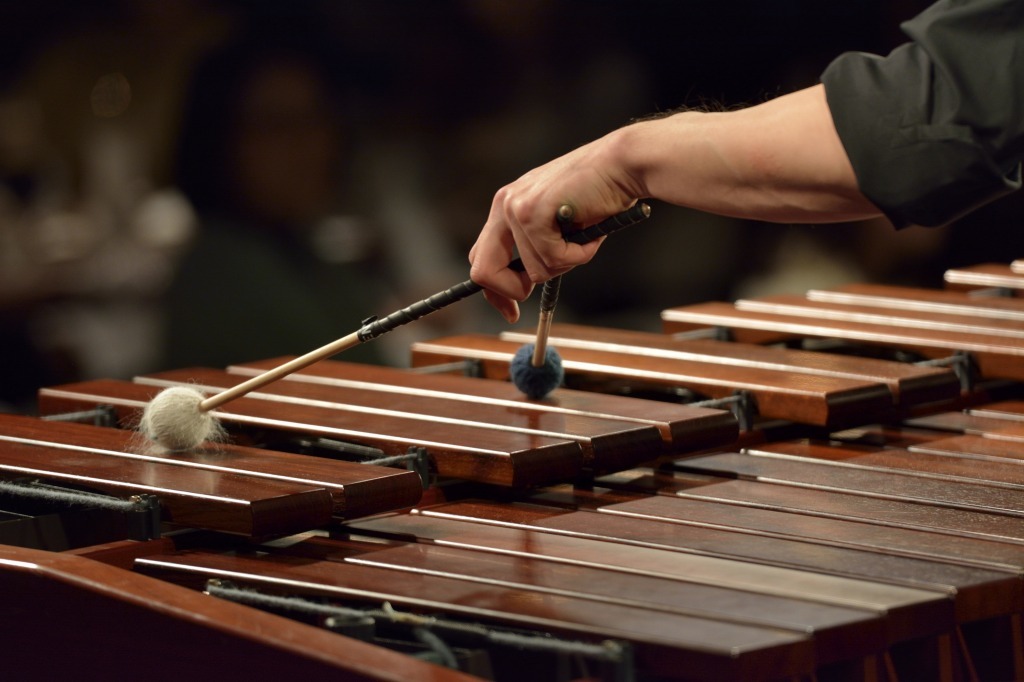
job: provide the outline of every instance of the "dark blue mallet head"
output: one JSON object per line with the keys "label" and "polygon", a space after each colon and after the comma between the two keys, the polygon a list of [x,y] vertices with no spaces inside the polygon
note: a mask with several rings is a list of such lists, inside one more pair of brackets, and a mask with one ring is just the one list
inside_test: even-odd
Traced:
{"label": "dark blue mallet head", "polygon": [[[511,379],[518,389],[529,398],[535,400],[543,398],[563,382],[564,370],[561,357],[547,342],[554,310],[557,303],[562,276],[558,275],[545,282],[541,296],[536,343],[523,346],[517,351],[510,365]],[[650,215],[649,205],[639,202],[628,211],[581,230],[570,230],[574,213],[573,207],[567,204],[560,207],[556,215],[565,239],[577,243],[586,243],[644,219]]]}
{"label": "dark blue mallet head", "polygon": [[517,351],[510,365],[510,371],[511,379],[518,389],[529,398],[536,400],[545,397],[553,390],[561,384],[564,378],[564,370],[561,357],[551,345],[546,347],[542,365],[534,367],[532,360],[536,344],[526,344]]}

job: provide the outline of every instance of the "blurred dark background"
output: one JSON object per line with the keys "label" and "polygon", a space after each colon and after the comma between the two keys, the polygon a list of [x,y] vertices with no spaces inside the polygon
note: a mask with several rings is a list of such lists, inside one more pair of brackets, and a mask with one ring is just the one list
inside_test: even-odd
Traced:
{"label": "blurred dark background", "polygon": [[[681,106],[742,107],[813,83],[832,58],[846,49],[885,53],[902,41],[897,24],[927,6],[923,0],[816,0],[361,0],[313,2],[94,0],[87,3],[39,0],[0,5],[0,409],[30,410],[38,386],[94,377],[120,378],[151,370],[303,353],[356,329],[363,317],[390,312],[466,278],[466,256],[497,188],[539,164],[635,118]],[[945,267],[1013,259],[1022,199],[1014,195],[944,229],[895,231],[882,222],[845,226],[790,226],[747,223],[660,205],[648,225],[622,236],[564,281],[559,320],[657,330],[659,309],[699,301],[864,281],[940,286]],[[481,301],[468,301],[381,340],[368,359],[402,366],[409,340],[462,331],[495,331],[504,325]]]}

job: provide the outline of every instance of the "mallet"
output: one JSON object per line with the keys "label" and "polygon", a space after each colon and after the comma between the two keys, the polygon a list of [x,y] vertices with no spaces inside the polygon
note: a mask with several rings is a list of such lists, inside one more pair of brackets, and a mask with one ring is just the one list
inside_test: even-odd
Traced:
{"label": "mallet", "polygon": [[[144,410],[139,428],[147,437],[170,450],[185,450],[194,448],[220,432],[219,424],[211,413],[215,408],[315,363],[384,334],[398,327],[421,318],[481,291],[482,287],[471,280],[467,280],[380,319],[373,317],[366,319],[359,330],[328,344],[280,365],[231,388],[207,397],[195,389],[179,385],[166,389],[151,400]],[[628,210],[583,230],[573,232],[566,238],[576,243],[585,243],[611,233],[647,218],[651,212],[648,204],[638,203]],[[509,267],[521,271],[524,267],[518,258],[509,263]]]}
{"label": "mallet", "polygon": [[[510,378],[517,388],[529,398],[535,400],[543,398],[563,382],[564,370],[561,357],[555,349],[547,344],[555,307],[558,300],[562,279],[560,274],[544,283],[540,299],[538,321],[535,342],[526,344],[517,351],[510,364]],[[574,212],[570,205],[562,205],[557,213],[556,218],[566,239],[572,239],[570,228]]]}

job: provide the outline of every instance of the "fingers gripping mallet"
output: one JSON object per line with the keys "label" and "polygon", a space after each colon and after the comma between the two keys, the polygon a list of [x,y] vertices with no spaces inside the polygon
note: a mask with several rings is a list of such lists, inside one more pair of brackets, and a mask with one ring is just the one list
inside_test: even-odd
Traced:
{"label": "fingers gripping mallet", "polygon": [[[235,386],[208,397],[192,387],[178,386],[165,389],[148,403],[143,413],[139,426],[144,435],[165,448],[175,451],[192,449],[221,433],[221,427],[211,411],[224,404],[326,358],[382,335],[398,327],[421,318],[481,291],[482,287],[471,280],[467,280],[380,319],[368,318],[359,330],[328,344],[280,365]],[[648,217],[651,209],[645,204],[639,203],[630,209],[586,229],[573,232],[566,238],[576,243],[585,243],[633,224]],[[509,267],[520,271],[524,268],[518,258],[509,263]]]}
{"label": "fingers gripping mallet", "polygon": [[[562,276],[558,275],[545,283],[542,290],[535,343],[525,345],[518,350],[510,365],[510,379],[528,398],[536,400],[543,398],[562,383],[565,375],[561,357],[555,349],[548,344],[550,329],[561,286]],[[570,230],[575,210],[569,205],[562,205],[556,216],[566,240],[582,244],[601,236],[593,232],[586,234],[593,227],[580,231]],[[649,216],[651,210],[647,204],[639,203],[631,211],[637,212],[630,216],[628,211],[609,220],[620,220],[626,215],[633,223]],[[626,225],[616,225],[609,232]]]}
{"label": "fingers gripping mallet", "polygon": [[[564,372],[561,358],[556,349],[548,345],[550,329],[561,286],[562,276],[558,275],[544,283],[540,300],[538,323],[535,342],[521,347],[514,356],[510,366],[510,378],[519,390],[529,398],[535,400],[543,398],[562,383]],[[556,218],[567,238],[574,213],[572,206],[562,205],[557,213]]]}

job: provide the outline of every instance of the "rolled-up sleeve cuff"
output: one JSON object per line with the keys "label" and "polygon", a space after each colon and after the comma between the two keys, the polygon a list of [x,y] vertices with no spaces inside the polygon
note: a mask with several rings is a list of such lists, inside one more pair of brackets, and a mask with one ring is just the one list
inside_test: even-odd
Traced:
{"label": "rolled-up sleeve cuff", "polygon": [[914,224],[929,226],[943,225],[1021,186],[1021,170],[1019,162],[1006,169],[999,167],[985,143],[977,138],[972,127],[947,121],[933,122],[932,68],[927,54],[915,44],[906,44],[885,58],[861,53],[845,53],[832,62],[822,76],[834,123],[855,171],[861,192],[899,227]]}

